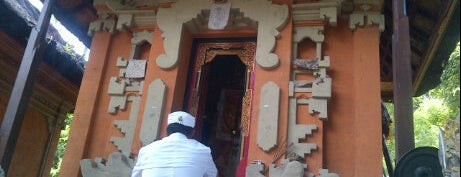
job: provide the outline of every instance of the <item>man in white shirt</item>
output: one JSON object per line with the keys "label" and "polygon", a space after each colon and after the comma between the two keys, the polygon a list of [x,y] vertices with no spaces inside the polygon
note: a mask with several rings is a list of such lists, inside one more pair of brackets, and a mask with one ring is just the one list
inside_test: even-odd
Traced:
{"label": "man in white shirt", "polygon": [[137,160],[132,172],[132,177],[217,177],[217,170],[212,158],[210,148],[193,139],[188,139],[187,137],[192,131],[195,126],[195,117],[185,112],[179,111],[168,114],[167,131],[168,136],[141,148],[139,152]]}

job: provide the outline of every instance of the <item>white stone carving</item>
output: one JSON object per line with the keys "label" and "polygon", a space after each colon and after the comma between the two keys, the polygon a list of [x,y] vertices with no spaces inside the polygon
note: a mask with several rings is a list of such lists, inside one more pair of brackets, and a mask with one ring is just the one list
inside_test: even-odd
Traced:
{"label": "white stone carving", "polygon": [[229,2],[225,2],[227,3],[213,3],[211,8],[210,13],[208,25],[208,28],[213,30],[224,29],[228,23],[230,12],[231,3]]}
{"label": "white stone carving", "polygon": [[132,59],[131,61],[130,59],[128,65],[126,69],[125,78],[143,78],[145,77],[145,73],[147,61],[145,60],[138,60]]}
{"label": "white stone carving", "polygon": [[122,110],[126,109],[126,106],[127,96],[120,96],[115,95],[111,96],[109,104],[108,113],[113,114],[115,114],[117,111],[117,109],[122,109]]}
{"label": "white stone carving", "polygon": [[117,57],[117,61],[116,66],[120,68],[123,68],[127,66],[128,65],[128,61],[123,59],[122,57]]}
{"label": "white stone carving", "polygon": [[336,26],[337,24],[337,16],[340,14],[341,10],[341,1],[337,0],[321,0],[317,2],[313,2],[302,4],[295,4],[292,6],[293,12],[293,22],[310,21],[320,20],[324,21],[331,26]]}
{"label": "white stone carving", "polygon": [[118,18],[116,28],[119,31],[124,31],[129,32],[128,28],[133,27],[150,26],[154,25],[155,21],[155,10],[141,10],[137,9],[138,7],[149,6],[154,6],[158,5],[158,1],[150,1],[132,0],[128,1],[116,0],[108,0],[104,2],[114,14],[115,13]]}
{"label": "white stone carving", "polygon": [[287,144],[292,144],[292,146],[288,149],[287,150],[288,153],[294,153],[300,157],[304,157],[306,153],[307,154],[310,154],[312,150],[316,150],[318,146],[314,143],[299,143],[299,139],[303,139],[307,136],[305,135],[310,135],[314,132],[313,131],[317,129],[317,125],[301,125],[296,123],[297,115],[297,102],[296,98],[290,98],[289,101],[289,112],[288,129]]}
{"label": "white stone carving", "polygon": [[324,34],[324,27],[322,26],[305,26],[301,27],[295,27],[294,30],[293,38],[293,42],[297,44],[306,38],[308,38],[317,43],[322,42],[323,42],[325,38],[323,32]]}
{"label": "white stone carving", "polygon": [[164,101],[165,101],[166,86],[162,80],[156,79],[150,84],[149,84],[145,107],[144,110],[143,118],[141,126],[140,135],[140,139],[143,146],[150,144],[152,142],[158,138],[159,129],[160,129],[163,112]]}
{"label": "white stone carving", "polygon": [[276,167],[275,164],[271,164],[269,167],[269,177],[304,177],[304,164],[300,163],[302,162],[294,161],[288,161],[286,158],[282,163],[280,167]]}
{"label": "white stone carving", "polygon": [[117,77],[111,77],[109,82],[108,93],[110,95],[124,95],[125,91],[126,84],[125,80],[121,80]]}
{"label": "white stone carving", "polygon": [[265,151],[269,151],[277,145],[278,130],[278,126],[280,97],[280,88],[273,82],[269,80],[261,89],[260,98],[261,98],[260,102],[259,111],[258,126],[257,143],[259,147]]}
{"label": "white stone carving", "polygon": [[131,108],[128,120],[114,120],[114,124],[124,135],[124,137],[111,137],[110,140],[117,148],[117,149],[125,155],[128,156],[131,154],[131,149],[134,136],[134,133],[137,121],[140,104],[141,97],[139,96],[129,96],[127,100],[132,102]]}
{"label": "white stone carving", "polygon": [[138,58],[139,52],[140,47],[145,43],[148,42],[146,43],[152,44],[153,36],[152,32],[150,32],[145,30],[141,32],[137,32],[133,34],[133,38],[131,39],[132,49],[131,47],[130,58],[133,59]]}
{"label": "white stone carving", "polygon": [[366,25],[378,25],[380,32],[383,32],[385,29],[385,19],[384,15],[378,13],[372,12],[355,12],[349,16],[349,27],[351,30],[355,30],[357,27],[358,26],[364,26],[365,24],[365,19],[367,19]]}
{"label": "white stone carving", "polygon": [[83,177],[131,177],[131,171],[134,165],[134,161],[127,156],[119,152],[115,152],[110,154],[107,162],[100,158],[96,158],[94,161],[90,159],[82,159],[80,162],[81,171]]}
{"label": "white stone carving", "polygon": [[331,98],[331,97],[332,89],[331,91],[332,85],[332,79],[327,77],[323,78],[324,77],[319,77],[314,80],[312,87],[312,97],[315,98],[322,98],[327,99]]}
{"label": "white stone carving", "polygon": [[338,17],[337,11],[338,13],[337,7],[330,7],[326,8],[320,8],[320,18],[321,18],[325,21],[332,26],[337,26],[337,15]]}
{"label": "white stone carving", "polygon": [[115,32],[115,20],[113,19],[106,19],[104,20],[98,20],[90,23],[89,26],[87,35],[92,37],[95,32],[105,31],[111,33],[111,34]]}
{"label": "white stone carving", "polygon": [[324,119],[324,120],[328,119],[327,104],[327,99],[310,98],[308,99],[298,99],[297,102],[299,104],[308,104],[308,112],[311,114],[318,114],[320,119]]}
{"label": "white stone carving", "polygon": [[[269,69],[275,68],[279,63],[278,56],[272,52],[276,43],[276,39],[279,35],[279,32],[286,23],[288,18],[289,13],[287,5],[276,5],[267,0],[254,0],[250,1],[244,0],[232,0],[232,9],[239,9],[247,17],[258,22],[258,29],[256,57],[256,61],[262,68]],[[179,48],[181,40],[181,36],[183,28],[183,24],[193,19],[205,9],[202,7],[210,7],[212,3],[208,0],[197,0],[193,1],[187,0],[179,0],[169,8],[162,8],[158,10],[157,19],[157,24],[163,33],[165,54],[159,55],[156,62],[158,66],[164,69],[169,69],[177,65],[179,57]]]}
{"label": "white stone carving", "polygon": [[142,95],[142,92],[144,81],[134,81],[126,80],[126,83],[128,83],[125,89],[126,92],[139,92],[139,95]]}
{"label": "white stone carving", "polygon": [[385,16],[381,14],[377,14],[378,13],[374,14],[369,14],[368,17],[368,21],[369,25],[378,25],[380,32],[383,32],[385,29]]}

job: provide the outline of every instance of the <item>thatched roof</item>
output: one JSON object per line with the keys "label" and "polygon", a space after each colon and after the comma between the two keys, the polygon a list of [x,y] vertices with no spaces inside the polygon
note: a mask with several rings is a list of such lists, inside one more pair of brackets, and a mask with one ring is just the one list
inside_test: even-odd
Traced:
{"label": "thatched roof", "polygon": [[[27,44],[27,40],[30,34],[31,29],[36,25],[40,12],[26,0],[2,0],[0,3],[0,30],[7,34],[25,47]],[[42,58],[44,62],[51,66],[70,81],[78,86],[80,85],[83,75],[85,60],[80,56],[73,56],[62,47],[65,43],[55,28],[50,26],[48,31],[44,55]]]}

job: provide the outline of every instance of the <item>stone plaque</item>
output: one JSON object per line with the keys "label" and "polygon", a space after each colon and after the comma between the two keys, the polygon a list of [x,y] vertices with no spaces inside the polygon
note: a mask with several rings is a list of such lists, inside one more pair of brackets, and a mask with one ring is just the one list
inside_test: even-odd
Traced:
{"label": "stone plaque", "polygon": [[126,78],[142,78],[145,76],[146,62],[147,64],[146,60],[137,60],[131,59],[133,60],[129,60],[128,65],[126,69],[125,79]]}

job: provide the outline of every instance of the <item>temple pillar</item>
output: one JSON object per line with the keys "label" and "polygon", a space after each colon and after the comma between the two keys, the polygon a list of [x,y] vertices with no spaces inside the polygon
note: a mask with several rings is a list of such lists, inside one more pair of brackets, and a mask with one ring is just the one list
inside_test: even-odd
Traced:
{"label": "temple pillar", "polygon": [[88,63],[84,74],[77,101],[71,128],[65,152],[73,152],[71,153],[64,153],[60,176],[77,176],[80,172],[80,159],[83,159],[87,148],[87,139],[93,127],[92,121],[98,117],[94,116],[95,109],[101,90],[102,79],[104,74],[106,60],[108,60],[108,51],[111,43],[111,34],[107,32],[100,32],[94,34]]}
{"label": "temple pillar", "polygon": [[379,54],[379,31],[377,27],[356,28],[353,35],[353,54],[352,61],[354,69],[352,79],[353,84],[352,97],[354,104],[354,138],[355,142],[354,163],[355,165],[354,176],[359,177],[380,176],[382,173],[381,163],[382,159],[382,143],[380,137],[382,136],[381,125],[380,75]]}

